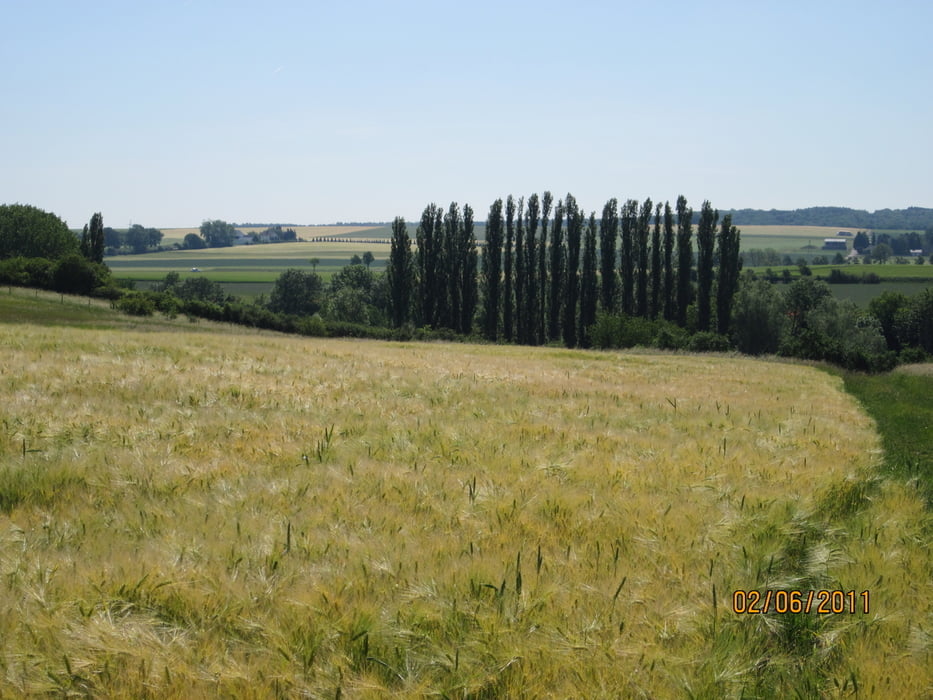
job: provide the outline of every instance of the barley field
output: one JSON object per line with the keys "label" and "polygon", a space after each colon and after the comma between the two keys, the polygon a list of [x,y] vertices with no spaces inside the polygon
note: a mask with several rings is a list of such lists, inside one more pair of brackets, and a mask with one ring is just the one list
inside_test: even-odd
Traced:
{"label": "barley field", "polygon": [[[922,697],[933,692],[933,602],[929,512],[908,485],[878,477],[879,440],[871,422],[833,376],[808,367],[732,357],[611,353],[452,344],[397,344],[292,338],[180,321],[84,326],[16,318],[0,304],[0,697],[47,694],[122,697],[529,697]],[[735,614],[734,590],[868,590],[870,610],[839,614]]]}

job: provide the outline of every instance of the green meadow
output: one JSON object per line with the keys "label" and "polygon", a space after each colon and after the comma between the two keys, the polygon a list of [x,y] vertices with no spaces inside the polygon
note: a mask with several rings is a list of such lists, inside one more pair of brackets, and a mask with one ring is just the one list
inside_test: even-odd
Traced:
{"label": "green meadow", "polygon": [[[736,356],[575,350],[440,343],[422,344],[299,338],[211,323],[123,316],[102,302],[16,289],[0,293],[0,665],[0,697],[55,696],[194,698],[221,697],[461,698],[616,697],[695,698],[926,697],[933,691],[933,523],[927,502],[928,448],[906,449],[929,412],[875,414],[880,386],[862,385],[861,403],[845,391],[844,378],[808,366]],[[901,374],[881,403],[929,402],[929,391],[904,393]],[[749,600],[774,596],[769,612],[751,612]],[[789,609],[811,592],[816,602],[808,612]]]}

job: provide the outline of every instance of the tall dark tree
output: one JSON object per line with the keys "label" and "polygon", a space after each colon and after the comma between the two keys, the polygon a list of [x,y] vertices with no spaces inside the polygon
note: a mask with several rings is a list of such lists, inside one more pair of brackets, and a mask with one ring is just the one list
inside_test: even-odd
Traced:
{"label": "tall dark tree", "polygon": [[443,242],[442,223],[443,211],[433,203],[426,207],[422,214],[421,221],[416,232],[417,250],[415,261],[417,292],[416,306],[418,324],[438,327],[438,296],[444,292],[442,287],[440,269],[442,262],[442,248]]}
{"label": "tall dark tree", "polygon": [[636,315],[643,317],[648,317],[648,262],[649,254],[648,245],[650,230],[650,224],[653,207],[652,199],[648,198],[642,205],[638,218],[636,231],[634,256],[636,260],[636,282],[635,289]]}
{"label": "tall dark tree", "polygon": [[88,257],[91,262],[103,263],[105,245],[105,240],[103,220],[101,212],[97,212],[91,217],[89,228],[90,255]]}
{"label": "tall dark tree", "polygon": [[717,287],[717,329],[719,333],[724,335],[728,333],[731,319],[731,312],[734,298],[739,286],[739,280],[742,262],[739,252],[740,246],[740,232],[732,223],[732,214],[727,214],[722,221],[718,242],[718,257],[719,261]]}
{"label": "tall dark tree", "polygon": [[577,325],[577,316],[579,293],[579,273],[581,240],[584,223],[584,215],[578,208],[576,201],[572,195],[568,194],[566,200],[567,232],[567,251],[564,288],[563,339],[566,347],[574,347],[578,344]]}
{"label": "tall dark tree", "polygon": [[488,214],[486,226],[486,244],[482,252],[483,259],[482,270],[484,308],[483,313],[483,328],[485,337],[493,342],[499,338],[499,324],[501,304],[501,285],[503,234],[503,202],[501,198],[493,203]]}
{"label": "tall dark tree", "polygon": [[663,244],[663,259],[662,263],[663,269],[663,316],[665,320],[673,321],[675,317],[676,299],[674,261],[674,246],[675,238],[674,231],[673,212],[669,202],[665,202],[663,222],[664,229]]}
{"label": "tall dark tree", "polygon": [[526,337],[525,324],[526,320],[525,311],[526,271],[526,259],[524,249],[525,244],[524,237],[524,197],[520,197],[518,202],[516,227],[514,261],[515,265],[515,278],[514,282],[516,339],[519,344],[524,343]]}
{"label": "tall dark tree", "polygon": [[580,290],[580,309],[578,338],[581,345],[585,347],[589,347],[588,330],[596,321],[596,312],[599,292],[598,288],[596,231],[597,227],[595,213],[592,212],[587,224],[584,238]]}
{"label": "tall dark tree", "polygon": [[514,229],[515,203],[513,197],[509,195],[506,202],[506,239],[504,253],[503,308],[503,334],[506,340],[510,342],[514,339]]}
{"label": "tall dark tree", "polygon": [[565,210],[563,202],[559,200],[555,211],[553,227],[551,231],[549,250],[550,251],[549,268],[548,338],[554,340],[561,336],[562,313],[564,300],[563,296],[564,288],[564,269],[565,265],[564,256],[565,249],[563,231],[563,222]]}
{"label": "tall dark tree", "polygon": [[709,201],[705,200],[702,206],[697,231],[697,331],[709,331],[711,322],[711,299],[713,280],[714,253],[718,212],[713,209]]}
{"label": "tall dark tree", "polygon": [[547,341],[547,301],[548,291],[547,268],[547,253],[549,221],[554,199],[549,191],[545,191],[542,197],[542,209],[541,213],[542,229],[537,249],[538,262],[537,267],[537,290],[538,298],[537,307],[536,330],[535,334],[537,343],[543,343]]}
{"label": "tall dark tree", "polygon": [[617,243],[619,227],[618,210],[618,202],[617,198],[611,198],[604,206],[600,226],[601,307],[605,312],[615,311],[617,287],[617,277],[615,268],[617,255]]}
{"label": "tall dark tree", "polygon": [[460,286],[459,296],[460,300],[459,319],[457,330],[461,333],[469,335],[472,331],[472,325],[478,302],[477,276],[478,256],[475,237],[473,211],[469,204],[464,204],[459,239],[460,243],[458,253],[463,259],[459,282]]}
{"label": "tall dark tree", "polygon": [[661,237],[662,223],[662,204],[657,202],[655,210],[654,224],[651,241],[650,286],[649,317],[655,320],[660,313],[662,273]]}
{"label": "tall dark tree", "polygon": [[635,255],[635,239],[638,223],[638,201],[630,198],[623,207],[621,215],[621,240],[620,263],[621,309],[624,314],[632,315],[635,309],[634,300],[634,282],[636,262]]}
{"label": "tall dark tree", "polygon": [[537,259],[536,251],[537,243],[537,233],[540,221],[540,200],[538,194],[534,193],[528,198],[525,231],[525,260],[524,269],[525,273],[524,308],[522,312],[524,319],[524,338],[520,338],[519,342],[526,344],[533,344],[537,342],[536,335],[537,321],[539,314],[538,310]]}
{"label": "tall dark tree", "polygon": [[84,258],[89,260],[91,255],[90,248],[89,224],[84,224],[80,240],[79,251]]}
{"label": "tall dark tree", "polygon": [[692,209],[688,207],[686,198],[681,194],[677,201],[677,256],[678,260],[677,273],[676,323],[684,328],[687,324],[687,313],[692,295],[692,289],[691,274],[693,261],[692,238]]}
{"label": "tall dark tree", "polygon": [[404,218],[396,217],[393,222],[390,254],[386,273],[389,287],[391,319],[394,327],[400,327],[411,319],[411,299],[414,286],[414,265],[410,238]]}
{"label": "tall dark tree", "polygon": [[442,326],[455,330],[459,330],[462,307],[462,281],[466,260],[462,254],[460,237],[462,232],[462,226],[459,205],[452,201],[444,218],[444,258],[442,268],[444,275],[443,285],[444,291],[439,299],[443,305],[440,317]]}

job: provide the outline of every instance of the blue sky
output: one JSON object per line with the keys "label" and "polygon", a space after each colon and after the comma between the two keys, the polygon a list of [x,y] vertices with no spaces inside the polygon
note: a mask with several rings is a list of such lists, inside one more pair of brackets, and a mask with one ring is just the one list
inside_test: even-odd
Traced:
{"label": "blue sky", "polygon": [[5,39],[0,44],[0,144],[0,202],[34,204],[79,227],[99,210],[108,226],[196,227],[205,219],[306,224],[418,217],[426,203],[468,202],[482,219],[495,198],[551,190],[558,198],[571,191],[584,209],[599,211],[608,197],[671,200],[684,193],[696,209],[705,198],[719,208],[791,209],[824,204],[869,209],[933,206],[930,171],[933,163],[933,3],[918,1],[702,2],[341,2],[79,2],[1,0]]}

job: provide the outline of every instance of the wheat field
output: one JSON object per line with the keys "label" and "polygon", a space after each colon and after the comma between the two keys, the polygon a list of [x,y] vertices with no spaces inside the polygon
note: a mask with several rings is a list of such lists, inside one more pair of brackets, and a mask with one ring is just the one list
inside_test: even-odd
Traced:
{"label": "wheat field", "polygon": [[[813,368],[733,357],[627,354],[449,344],[424,345],[301,339],[178,322],[170,332],[155,332],[0,322],[0,697],[51,693],[121,697],[776,697],[813,692],[826,697],[920,697],[932,691],[930,517],[909,487],[875,476],[880,444],[870,421],[834,378]],[[870,612],[838,615],[740,615],[732,612],[732,591],[783,588],[870,591]]]}

